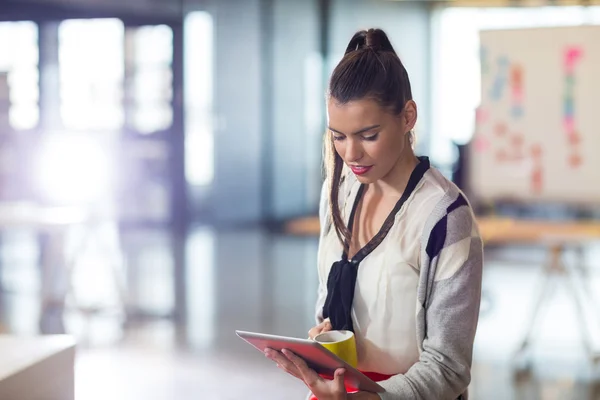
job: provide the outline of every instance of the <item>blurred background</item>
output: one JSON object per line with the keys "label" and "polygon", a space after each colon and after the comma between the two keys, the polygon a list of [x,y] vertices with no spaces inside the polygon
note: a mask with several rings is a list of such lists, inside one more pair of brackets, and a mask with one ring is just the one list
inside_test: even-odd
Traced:
{"label": "blurred background", "polygon": [[[542,27],[593,27],[600,22],[600,2],[589,0],[471,0],[439,1],[329,0],[1,0],[0,5],[0,335],[19,339],[26,353],[43,337],[67,333],[77,340],[74,381],[76,399],[302,399],[308,391],[235,335],[235,328],[301,337],[313,326],[317,284],[317,210],[322,179],[321,146],[326,123],[324,96],[327,80],[356,29],[384,28],[408,70],[419,111],[416,150],[468,193],[480,217],[485,241],[484,289],[470,391],[472,399],[600,399],[598,351],[600,343],[598,228],[600,194],[574,192],[572,187],[600,188],[600,168],[589,167],[584,177],[563,174],[556,190],[549,194],[520,196],[481,183],[510,181],[504,168],[486,164],[481,146],[470,146],[484,119],[477,114],[486,85],[480,31]],[[591,160],[599,148],[596,81],[581,79],[591,89],[584,99],[589,109],[586,151]],[[548,108],[546,99],[565,95],[563,86],[528,87],[527,100]],[[535,61],[537,45],[512,37],[503,49],[520,48]],[[585,35],[591,55],[596,53],[600,35],[597,30]],[[24,379],[42,385],[53,380],[56,370]],[[600,71],[600,55],[588,67],[589,77]],[[546,70],[542,55],[535,73]],[[486,174],[468,175],[480,167]]]}

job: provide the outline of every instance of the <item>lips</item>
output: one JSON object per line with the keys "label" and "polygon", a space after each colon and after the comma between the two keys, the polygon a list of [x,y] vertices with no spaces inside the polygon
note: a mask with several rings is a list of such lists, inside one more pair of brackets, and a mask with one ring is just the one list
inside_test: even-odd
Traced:
{"label": "lips", "polygon": [[350,166],[350,168],[354,174],[358,175],[362,175],[367,173],[372,167],[373,166]]}

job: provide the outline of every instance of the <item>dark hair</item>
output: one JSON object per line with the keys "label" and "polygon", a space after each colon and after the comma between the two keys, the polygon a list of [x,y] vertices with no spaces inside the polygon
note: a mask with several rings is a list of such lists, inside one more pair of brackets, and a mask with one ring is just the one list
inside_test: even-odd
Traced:
{"label": "dark hair", "polygon": [[[407,72],[384,31],[380,29],[361,30],[354,34],[346,49],[345,54],[332,73],[329,84],[328,93],[329,98],[340,104],[345,104],[352,101],[370,98],[375,101],[383,108],[395,115],[401,114],[407,101],[412,100],[411,86]],[[335,150],[332,137],[326,133],[325,138],[325,165],[329,183],[329,204],[332,221],[339,239],[345,247],[349,245],[351,234],[342,219],[338,200],[343,166],[343,161]]]}

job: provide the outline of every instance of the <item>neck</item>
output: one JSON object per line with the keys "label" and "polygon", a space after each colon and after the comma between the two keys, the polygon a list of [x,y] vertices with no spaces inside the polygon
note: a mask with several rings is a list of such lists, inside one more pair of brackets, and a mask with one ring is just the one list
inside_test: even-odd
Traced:
{"label": "neck", "polygon": [[407,185],[414,168],[418,165],[419,161],[409,146],[409,150],[401,156],[396,164],[388,174],[381,179],[373,183],[372,185],[375,190],[385,196],[401,197]]}

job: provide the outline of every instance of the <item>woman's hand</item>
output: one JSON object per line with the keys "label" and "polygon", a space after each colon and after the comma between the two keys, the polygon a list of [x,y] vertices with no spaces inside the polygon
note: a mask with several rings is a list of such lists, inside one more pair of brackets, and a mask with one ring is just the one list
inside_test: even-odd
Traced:
{"label": "woman's hand", "polygon": [[265,349],[265,356],[276,362],[279,368],[284,370],[293,376],[303,381],[315,396],[320,400],[347,400],[347,394],[344,383],[344,375],[345,371],[342,367],[335,371],[333,380],[328,380],[321,377],[313,370],[308,367],[304,360],[298,357],[290,351],[285,349],[280,352],[270,349]]}
{"label": "woman's hand", "polygon": [[318,325],[309,330],[308,335],[309,333],[309,338],[312,339],[318,335],[325,332],[330,331],[332,330],[332,326],[329,317],[322,322]]}

